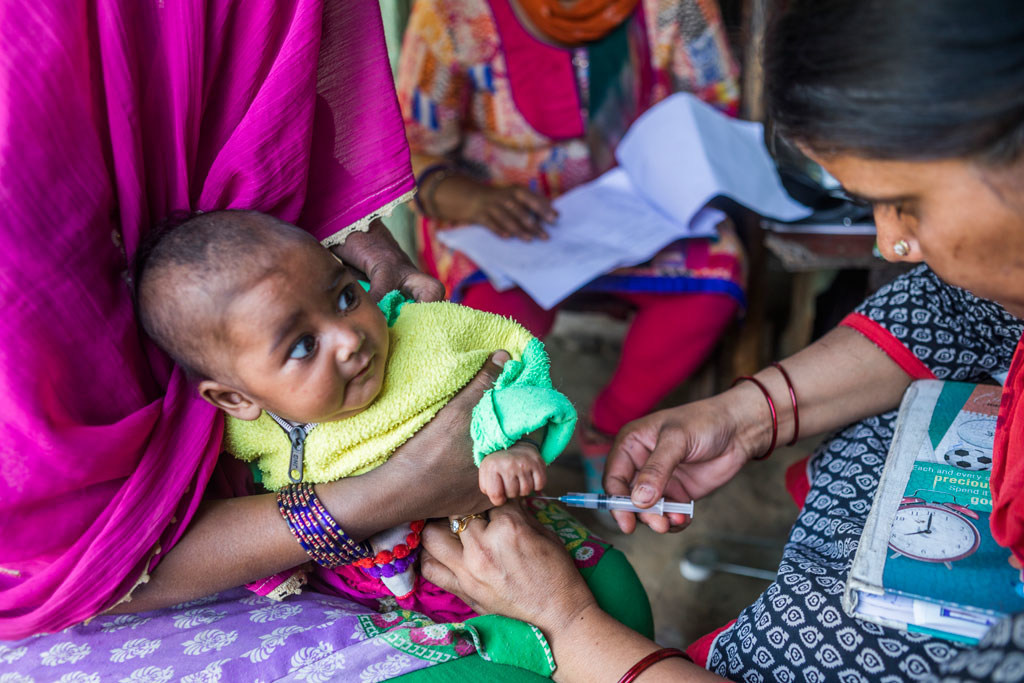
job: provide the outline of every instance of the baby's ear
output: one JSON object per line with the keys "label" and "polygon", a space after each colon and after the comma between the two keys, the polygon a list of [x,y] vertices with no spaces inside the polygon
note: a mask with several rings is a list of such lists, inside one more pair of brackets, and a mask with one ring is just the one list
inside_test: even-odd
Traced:
{"label": "baby's ear", "polygon": [[256,420],[262,414],[262,408],[249,397],[233,388],[213,380],[202,380],[197,387],[202,398],[213,405],[223,410],[230,416],[243,420]]}

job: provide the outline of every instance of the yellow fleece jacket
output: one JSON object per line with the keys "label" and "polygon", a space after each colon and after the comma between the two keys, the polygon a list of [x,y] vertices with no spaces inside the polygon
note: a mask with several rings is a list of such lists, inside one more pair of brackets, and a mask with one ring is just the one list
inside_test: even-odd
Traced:
{"label": "yellow fleece jacket", "polygon": [[[542,343],[515,321],[449,302],[413,303],[396,291],[386,295],[379,305],[389,322],[390,347],[384,382],[376,400],[362,412],[340,421],[319,424],[309,432],[304,445],[303,481],[320,483],[366,472],[385,462],[390,454],[422,427],[479,371],[491,353],[502,348],[512,355],[495,384],[474,408],[471,425],[476,464],[487,454],[506,448],[524,435],[548,426],[540,455],[549,463],[568,445],[576,420],[576,411],[566,397],[551,387],[549,360]],[[264,412],[256,421],[226,418],[224,449],[241,459],[258,463],[264,485],[273,491],[289,484],[290,441],[283,428]]]}

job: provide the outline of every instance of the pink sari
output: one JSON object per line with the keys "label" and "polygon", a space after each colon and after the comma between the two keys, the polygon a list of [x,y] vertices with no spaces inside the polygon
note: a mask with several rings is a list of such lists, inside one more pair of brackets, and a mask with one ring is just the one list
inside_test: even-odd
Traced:
{"label": "pink sari", "polygon": [[179,538],[202,497],[218,456],[221,428],[218,412],[197,398],[180,371],[141,337],[133,316],[129,286],[122,277],[145,229],[175,209],[256,208],[302,225],[323,239],[401,199],[414,187],[375,0],[272,0],[238,3],[227,0],[97,1],[16,0],[0,5],[4,37],[0,57],[0,301],[0,640],[59,630],[98,613],[123,597]]}

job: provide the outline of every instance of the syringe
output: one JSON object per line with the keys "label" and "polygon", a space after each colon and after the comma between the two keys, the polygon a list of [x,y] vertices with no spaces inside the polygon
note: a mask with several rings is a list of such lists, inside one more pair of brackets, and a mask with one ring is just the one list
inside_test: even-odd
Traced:
{"label": "syringe", "polygon": [[535,497],[545,500],[557,500],[570,507],[605,510],[620,510],[638,513],[650,513],[662,515],[669,512],[685,514],[693,517],[693,502],[683,503],[666,501],[664,497],[648,508],[641,508],[632,503],[631,499],[626,496],[614,496],[592,493],[571,492],[559,497],[541,496]]}

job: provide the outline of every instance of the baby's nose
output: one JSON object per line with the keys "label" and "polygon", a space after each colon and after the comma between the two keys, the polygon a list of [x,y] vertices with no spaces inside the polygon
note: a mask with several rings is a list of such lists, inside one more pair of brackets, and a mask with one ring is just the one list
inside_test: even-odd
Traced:
{"label": "baby's nose", "polygon": [[365,340],[365,336],[361,330],[349,327],[345,327],[338,330],[335,355],[339,363],[344,363],[351,359],[351,357],[360,351]]}

